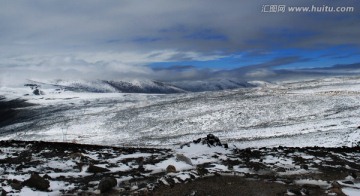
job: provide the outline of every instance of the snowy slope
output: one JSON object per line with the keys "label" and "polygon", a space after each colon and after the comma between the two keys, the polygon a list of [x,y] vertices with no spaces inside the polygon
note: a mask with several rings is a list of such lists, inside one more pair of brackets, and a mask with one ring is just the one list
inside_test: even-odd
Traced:
{"label": "snowy slope", "polygon": [[193,81],[172,82],[172,84],[180,88],[190,92],[196,92],[211,91],[215,91],[231,89],[254,87],[257,85],[246,82],[226,79],[219,79],[217,80],[196,81]]}
{"label": "snowy slope", "polygon": [[256,85],[245,82],[237,82],[234,80],[224,80],[226,79],[218,80],[190,81],[182,82],[165,82],[150,80],[143,79],[139,80],[118,80],[117,81],[103,80],[88,81],[84,80],[74,80],[70,81],[66,80],[44,81],[38,81],[30,80],[25,86],[32,86],[37,85],[40,89],[44,89],[53,90],[58,89],[77,92],[109,93],[140,93],[163,94],[181,93],[190,92],[195,92],[214,91],[230,89],[243,88],[254,87]]}
{"label": "snowy slope", "polygon": [[147,80],[134,80],[132,81],[102,81],[105,83],[111,86],[116,89],[117,89],[118,92],[131,93],[159,93],[163,94],[176,93],[182,93],[187,91],[172,85],[157,81]]}
{"label": "snowy slope", "polygon": [[0,128],[1,139],[43,140],[54,141],[75,141],[83,143],[109,144],[116,145],[169,146],[182,143],[197,138],[201,134],[214,133],[226,141],[231,142],[239,147],[284,146],[350,146],[355,142],[360,141],[359,119],[360,115],[360,78],[330,78],[328,79],[278,83],[274,85],[265,85],[254,88],[248,88],[220,91],[193,93],[167,94],[142,94],[74,92],[68,91],[58,94],[54,93],[37,96],[32,95],[24,96],[19,89],[0,89],[7,98],[22,98],[39,105],[28,107],[30,115],[26,116],[26,109],[22,109],[24,116],[13,124]]}

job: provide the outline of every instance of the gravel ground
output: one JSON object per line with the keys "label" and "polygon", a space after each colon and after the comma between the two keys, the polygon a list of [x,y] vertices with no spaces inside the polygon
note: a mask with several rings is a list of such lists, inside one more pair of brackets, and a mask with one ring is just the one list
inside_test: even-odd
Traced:
{"label": "gravel ground", "polygon": [[[360,194],[360,147],[324,148],[317,147],[297,148],[284,147],[253,149],[225,149],[228,154],[217,153],[208,155],[205,162],[197,163],[195,159],[204,159],[204,157],[191,157],[190,161],[197,164],[191,165],[174,160],[176,151],[169,149],[141,148],[132,148],[49,142],[27,141],[0,141],[0,180],[2,195],[105,195],[146,195],[303,195],[346,195],[347,191]],[[114,184],[105,189],[100,188],[105,179],[115,180]],[[176,164],[177,169],[173,172],[168,172],[166,167],[168,163]],[[216,147],[202,146],[211,150]],[[186,165],[185,169],[181,169],[181,164]],[[184,146],[190,146],[195,144],[189,143]]]}

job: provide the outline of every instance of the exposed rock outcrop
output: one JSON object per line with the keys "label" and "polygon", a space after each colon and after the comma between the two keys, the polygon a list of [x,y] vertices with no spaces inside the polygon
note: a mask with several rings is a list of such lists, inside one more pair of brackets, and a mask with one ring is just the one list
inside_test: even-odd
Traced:
{"label": "exposed rock outcrop", "polygon": [[26,180],[22,183],[24,186],[28,186],[29,187],[34,188],[41,191],[47,191],[50,186],[50,182],[47,180],[46,180],[38,174],[36,173],[32,173],[34,174],[31,174],[30,178]]}
{"label": "exposed rock outcrop", "polygon": [[100,182],[98,186],[98,190],[99,189],[101,193],[105,193],[110,191],[114,187],[117,185],[117,180],[113,177],[104,177]]}
{"label": "exposed rock outcrop", "polygon": [[176,167],[172,165],[168,165],[166,169],[166,172],[169,173],[175,173],[176,171]]}

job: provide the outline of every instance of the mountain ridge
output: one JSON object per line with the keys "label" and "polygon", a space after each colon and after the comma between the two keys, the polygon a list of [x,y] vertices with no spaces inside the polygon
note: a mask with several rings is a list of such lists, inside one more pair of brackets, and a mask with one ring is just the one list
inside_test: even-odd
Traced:
{"label": "mountain ridge", "polygon": [[57,80],[50,82],[43,82],[32,80],[28,80],[25,86],[35,87],[40,89],[47,88],[49,89],[54,88],[58,91],[63,90],[67,91],[82,92],[107,93],[136,93],[159,94],[166,94],[181,93],[194,92],[215,91],[242,88],[256,87],[258,85],[247,82],[234,80],[235,79],[225,79],[211,80],[193,81],[171,82],[166,82],[154,80],[145,80],[96,80],[92,81],[80,80],[69,81],[65,80]]}

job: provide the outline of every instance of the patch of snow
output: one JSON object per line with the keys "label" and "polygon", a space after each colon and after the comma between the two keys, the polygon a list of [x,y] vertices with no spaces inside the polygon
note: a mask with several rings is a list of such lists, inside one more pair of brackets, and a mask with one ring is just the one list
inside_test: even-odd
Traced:
{"label": "patch of snow", "polygon": [[316,180],[306,179],[302,179],[300,180],[295,180],[295,184],[302,185],[307,185],[305,184],[313,185],[317,185],[323,188],[324,189],[330,188],[331,186],[331,184],[329,182],[321,180]]}
{"label": "patch of snow", "polygon": [[359,196],[360,194],[360,189],[351,188],[345,187],[346,188],[342,188],[342,191],[345,195],[350,196]]}

